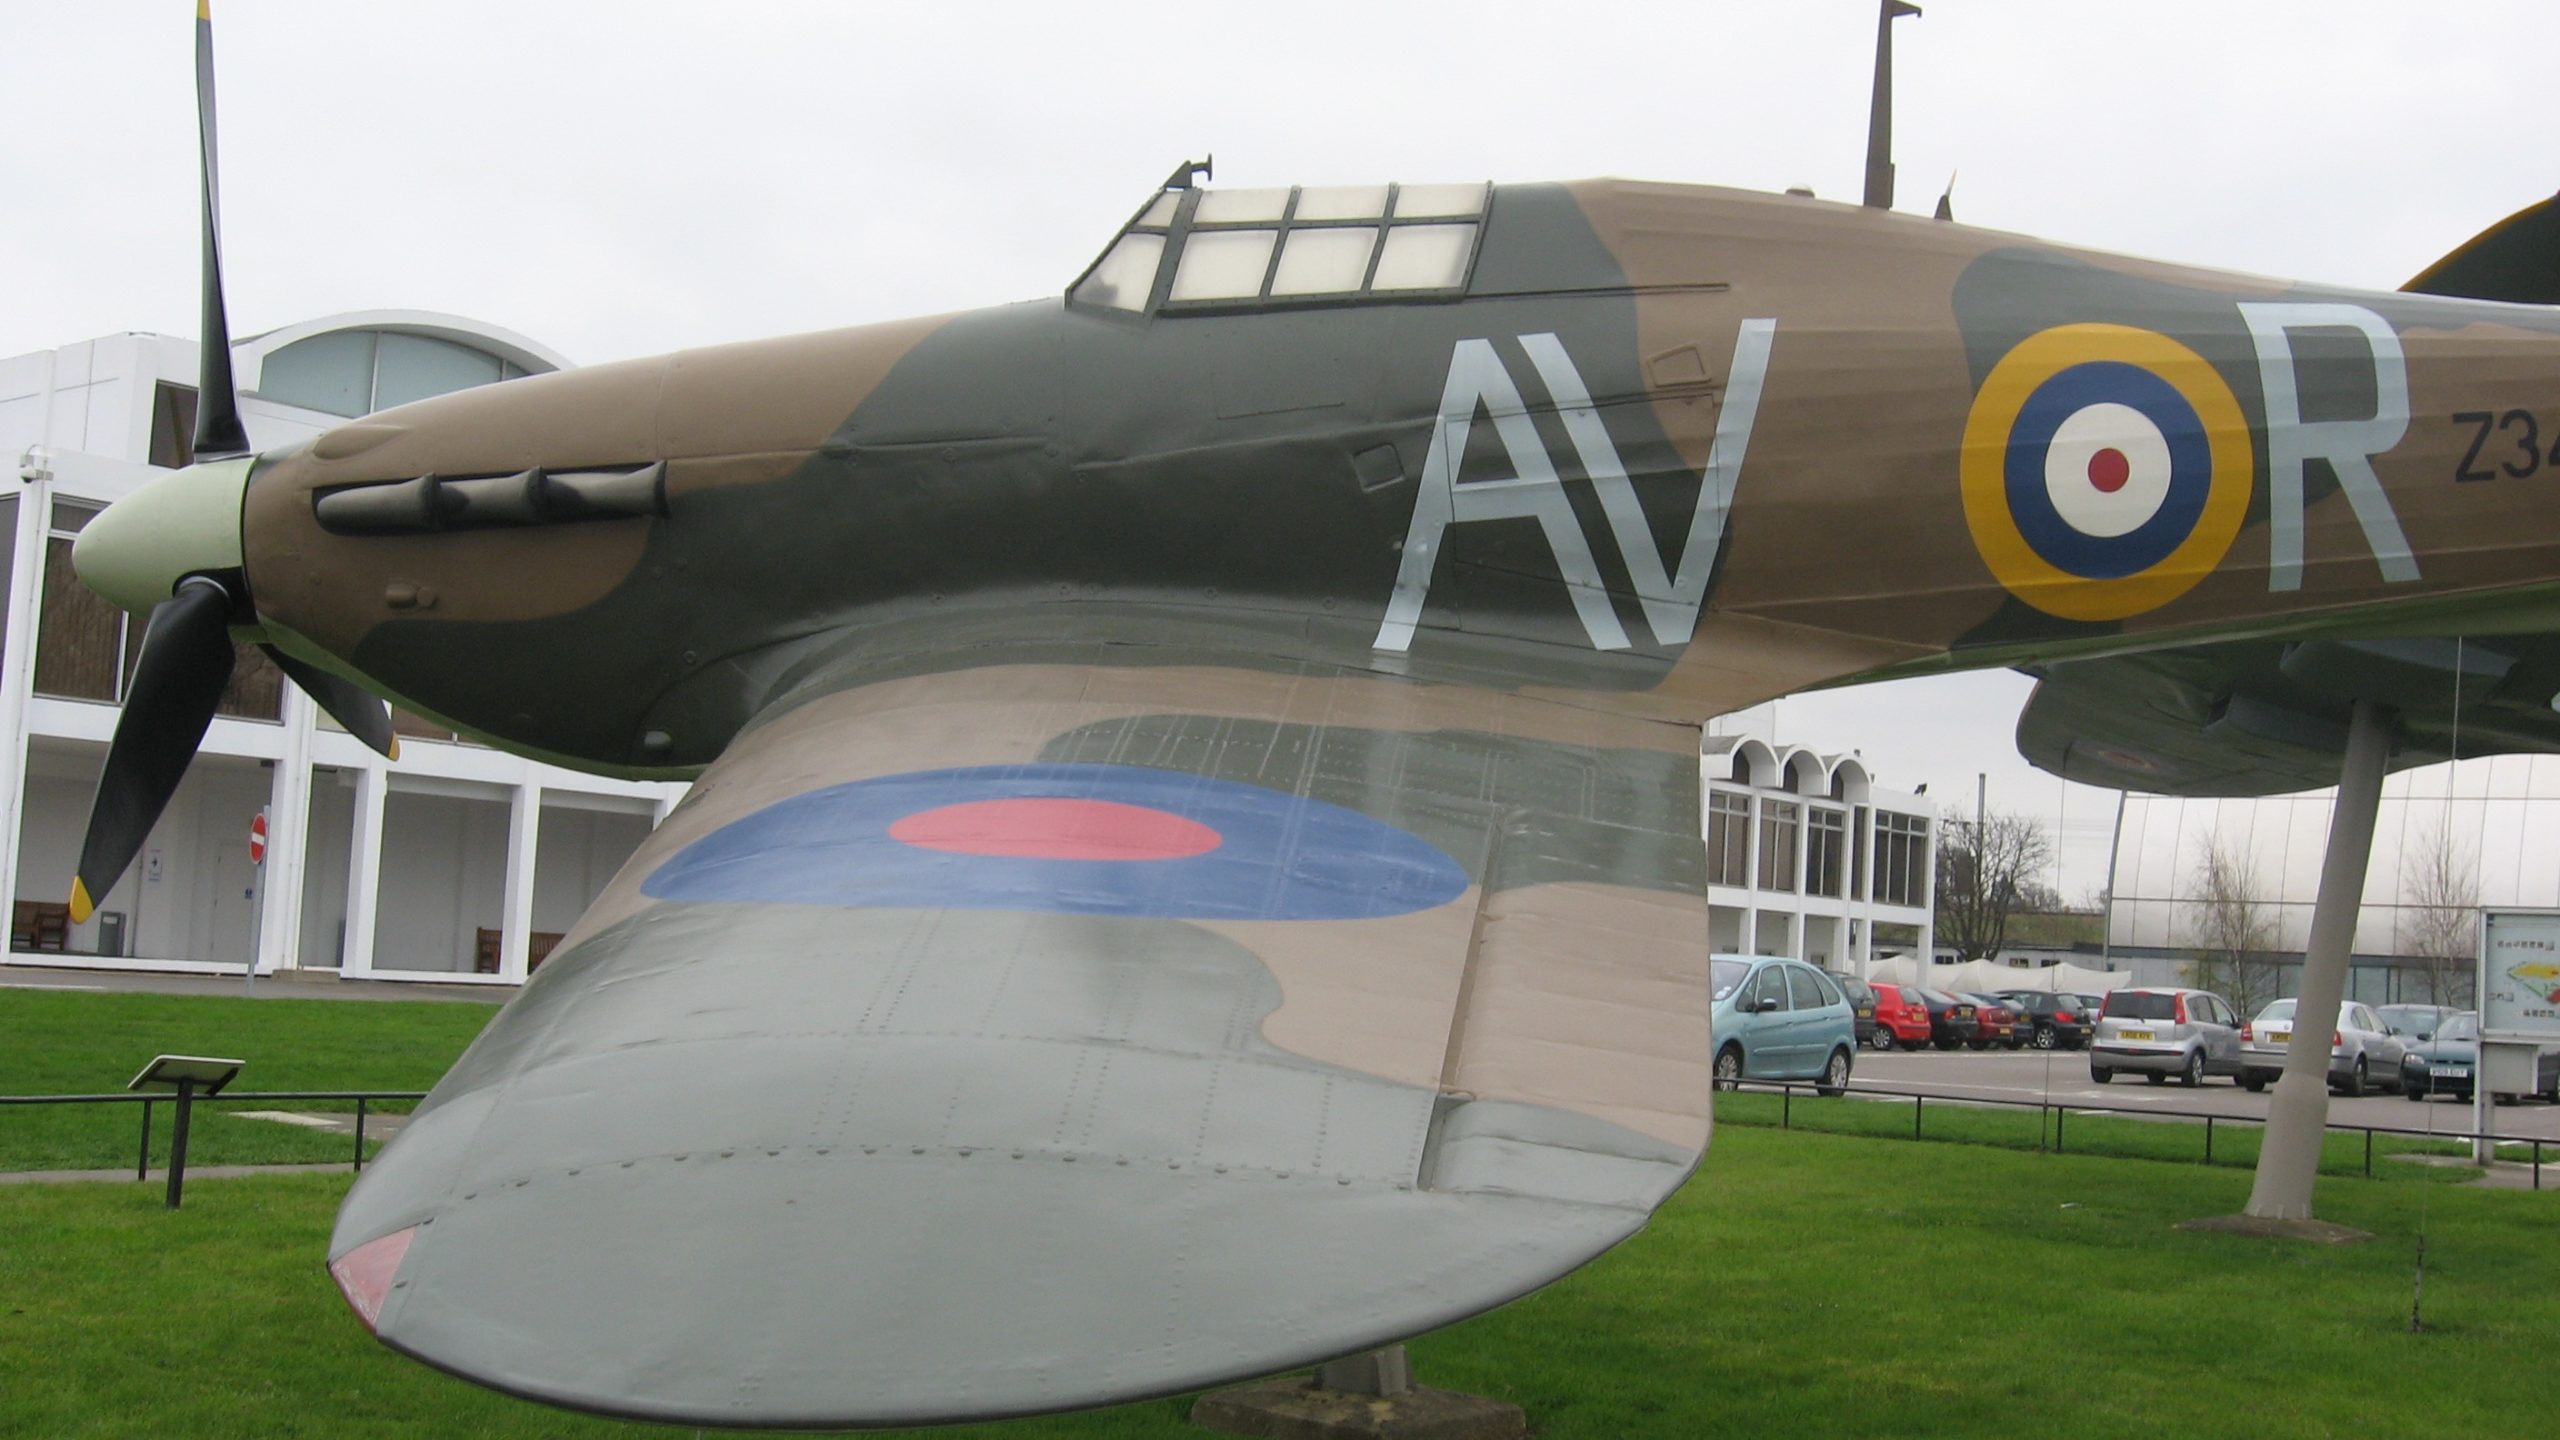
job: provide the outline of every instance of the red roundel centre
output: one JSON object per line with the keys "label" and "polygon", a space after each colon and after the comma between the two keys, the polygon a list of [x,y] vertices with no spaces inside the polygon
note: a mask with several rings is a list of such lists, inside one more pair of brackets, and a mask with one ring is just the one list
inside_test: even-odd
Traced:
{"label": "red roundel centre", "polygon": [[960,803],[916,813],[894,822],[887,831],[893,839],[920,848],[968,855],[1104,861],[1169,860],[1198,856],[1218,847],[1223,837],[1213,828],[1162,810],[1115,802],[1059,797],[1024,797]]}
{"label": "red roundel centre", "polygon": [[2108,447],[2099,449],[2091,456],[2087,466],[2090,483],[2102,493],[2113,494],[2120,490],[2130,478],[2130,463],[2128,457],[2118,449]]}

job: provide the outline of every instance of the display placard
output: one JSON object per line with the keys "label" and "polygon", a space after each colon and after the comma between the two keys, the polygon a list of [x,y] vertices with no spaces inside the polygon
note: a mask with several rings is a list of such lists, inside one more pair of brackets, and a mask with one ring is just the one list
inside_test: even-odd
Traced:
{"label": "display placard", "polygon": [[2484,909],[2481,928],[2481,963],[2477,985],[2483,1038],[2560,1042],[2560,911],[2544,910]]}

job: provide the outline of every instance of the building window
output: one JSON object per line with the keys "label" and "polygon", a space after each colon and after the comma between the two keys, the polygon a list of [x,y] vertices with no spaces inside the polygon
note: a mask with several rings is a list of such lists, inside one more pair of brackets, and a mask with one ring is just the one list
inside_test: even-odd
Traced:
{"label": "building window", "polygon": [[1851,812],[1851,857],[1849,883],[1853,898],[1864,901],[1869,895],[1868,836],[1867,806],[1853,806]]}
{"label": "building window", "polygon": [[1817,807],[1810,810],[1807,847],[1806,890],[1810,894],[1835,898],[1841,896],[1844,865],[1847,850],[1846,817],[1843,812]]}
{"label": "building window", "polygon": [[1711,790],[1706,837],[1708,880],[1710,884],[1738,887],[1748,884],[1747,853],[1749,833],[1749,803],[1746,797]]}
{"label": "building window", "polygon": [[345,330],[310,336],[268,354],[261,366],[257,393],[261,398],[351,418],[404,403],[526,375],[527,370],[502,356],[449,340],[397,331]]}
{"label": "building window", "polygon": [[1915,907],[1924,904],[1929,867],[1928,822],[1925,817],[1881,811],[1877,815],[1876,901],[1886,904]]}
{"label": "building window", "polygon": [[[56,501],[46,544],[33,687],[41,695],[115,703],[121,701],[130,682],[146,628],[144,620],[128,615],[79,582],[71,558],[73,539],[99,507]],[[217,707],[217,714],[270,721],[280,718],[282,675],[261,650],[234,640],[234,670]]]}
{"label": "building window", "polygon": [[1797,890],[1798,806],[1792,802],[1763,799],[1761,819],[1758,888],[1766,891],[1791,892]]}
{"label": "building window", "polygon": [[193,387],[163,381],[155,383],[153,413],[148,463],[159,468],[182,468],[193,461],[193,436],[198,410],[198,391]]}
{"label": "building window", "polygon": [[123,612],[78,581],[71,560],[73,538],[99,508],[56,501],[45,546],[33,687],[39,694],[113,702],[120,698],[142,631]]}

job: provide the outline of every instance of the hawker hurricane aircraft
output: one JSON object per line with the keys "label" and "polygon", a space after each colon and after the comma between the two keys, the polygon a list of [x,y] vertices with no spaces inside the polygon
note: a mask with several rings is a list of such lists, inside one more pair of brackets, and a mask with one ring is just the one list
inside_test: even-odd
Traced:
{"label": "hawker hurricane aircraft", "polygon": [[2350,701],[2390,695],[2409,764],[2455,719],[2492,745],[2551,745],[2560,660],[2544,636],[2559,629],[2560,522],[2536,478],[2560,464],[2560,313],[2551,265],[2552,208],[2536,207],[2399,294],[2351,293],[2114,258],[1871,206],[1636,181],[1217,189],[1179,168],[1056,299],[547,374],[374,413],[289,450],[249,454],[230,403],[206,97],[207,374],[198,462],[117,503],[78,539],[82,580],[152,623],[80,870],[81,899],[106,892],[176,783],[241,638],[269,646],[350,727],[386,738],[377,695],[506,748],[570,766],[698,782],[345,1200],[328,1263],[362,1320],[398,1351],[506,1391],[582,1408],[702,1425],[877,1426],[1044,1412],[1179,1391],[1381,1345],[1523,1295],[1627,1238],[1694,1168],[1709,1141],[1709,998],[1698,767],[1701,720],[1808,687],[1967,666],[2033,666],[2046,677],[2022,733],[2048,767],[2159,790],[2292,786],[2327,762]]}

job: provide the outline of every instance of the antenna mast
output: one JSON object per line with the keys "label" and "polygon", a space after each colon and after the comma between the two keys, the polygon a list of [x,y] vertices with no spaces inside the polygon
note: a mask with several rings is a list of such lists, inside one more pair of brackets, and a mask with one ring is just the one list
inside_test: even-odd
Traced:
{"label": "antenna mast", "polygon": [[1890,209],[1893,204],[1895,172],[1891,157],[1892,65],[1891,23],[1900,17],[1921,15],[1920,7],[1902,0],[1881,0],[1877,34],[1863,205],[1868,207]]}

